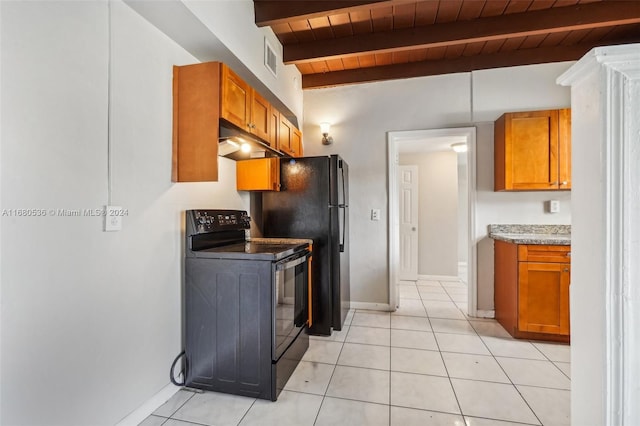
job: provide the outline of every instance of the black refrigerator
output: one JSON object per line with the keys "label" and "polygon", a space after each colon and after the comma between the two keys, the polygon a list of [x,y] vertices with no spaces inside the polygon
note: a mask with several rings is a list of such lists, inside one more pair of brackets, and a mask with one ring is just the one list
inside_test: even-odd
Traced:
{"label": "black refrigerator", "polygon": [[350,307],[348,208],[348,164],[336,154],[331,156],[294,158],[281,160],[281,192],[264,192],[262,198],[262,230],[265,237],[309,238],[313,240],[312,267],[312,313],[313,323],[309,330],[311,334],[330,335],[332,330],[341,330]]}

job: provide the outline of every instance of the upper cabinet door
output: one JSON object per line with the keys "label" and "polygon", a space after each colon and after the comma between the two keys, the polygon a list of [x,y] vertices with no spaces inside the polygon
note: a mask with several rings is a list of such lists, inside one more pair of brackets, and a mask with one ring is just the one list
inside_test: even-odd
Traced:
{"label": "upper cabinet door", "polygon": [[283,152],[287,154],[292,155],[291,145],[291,141],[294,127],[284,115],[280,114],[279,125],[278,140],[279,138],[279,149]]}
{"label": "upper cabinet door", "polygon": [[246,131],[250,131],[250,125],[251,87],[229,68],[223,64],[222,69],[222,83],[221,94],[220,117],[228,121]]}
{"label": "upper cabinet door", "polygon": [[291,155],[295,157],[302,157],[303,155],[302,134],[298,129],[294,127],[291,137],[290,145],[291,151]]}
{"label": "upper cabinet door", "polygon": [[565,122],[570,115],[570,110],[548,110],[541,111],[506,113],[495,122],[494,132],[495,142],[494,148],[495,162],[495,191],[510,190],[547,190],[570,189],[570,125]]}
{"label": "upper cabinet door", "polygon": [[559,143],[558,147],[559,163],[559,172],[558,176],[559,182],[559,189],[571,189],[571,109],[561,109],[559,112]]}
{"label": "upper cabinet door", "polygon": [[271,107],[269,102],[253,89],[251,95],[251,109],[250,132],[263,140],[268,142],[270,138],[270,117]]}

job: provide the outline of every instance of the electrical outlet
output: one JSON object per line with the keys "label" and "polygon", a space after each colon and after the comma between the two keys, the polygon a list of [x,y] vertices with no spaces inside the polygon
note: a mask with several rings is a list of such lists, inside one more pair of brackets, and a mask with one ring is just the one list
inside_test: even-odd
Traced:
{"label": "electrical outlet", "polygon": [[104,230],[109,232],[114,231],[118,231],[122,229],[122,220],[124,213],[124,209],[120,206],[105,206],[105,222],[104,224],[105,228]]}
{"label": "electrical outlet", "polygon": [[371,220],[374,221],[379,221],[380,219],[380,209],[372,209],[371,212]]}
{"label": "electrical outlet", "polygon": [[549,200],[549,212],[552,213],[559,213],[560,211],[560,204],[559,200]]}

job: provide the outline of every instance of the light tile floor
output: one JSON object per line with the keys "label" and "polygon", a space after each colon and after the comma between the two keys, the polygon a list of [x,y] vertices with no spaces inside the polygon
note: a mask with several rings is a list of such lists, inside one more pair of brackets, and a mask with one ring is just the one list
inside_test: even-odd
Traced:
{"label": "light tile floor", "polygon": [[140,426],[236,425],[323,426],[328,425],[385,426],[485,426],[532,425],[556,426],[569,425],[570,387],[570,349],[568,345],[535,342],[514,339],[495,321],[467,317],[462,307],[466,307],[466,285],[458,282],[419,281],[400,283],[400,308],[392,313],[357,310],[350,312],[343,330],[326,337],[312,336],[309,349],[276,402],[210,392],[200,393],[182,390],[144,421]]}

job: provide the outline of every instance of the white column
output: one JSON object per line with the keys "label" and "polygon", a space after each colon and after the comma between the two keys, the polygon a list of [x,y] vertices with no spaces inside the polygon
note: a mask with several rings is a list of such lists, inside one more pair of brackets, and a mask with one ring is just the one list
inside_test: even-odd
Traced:
{"label": "white column", "polygon": [[557,80],[559,84],[571,87],[572,125],[572,268],[571,287],[572,405],[571,413],[572,425],[636,426],[640,417],[640,281],[640,44],[594,48]]}

